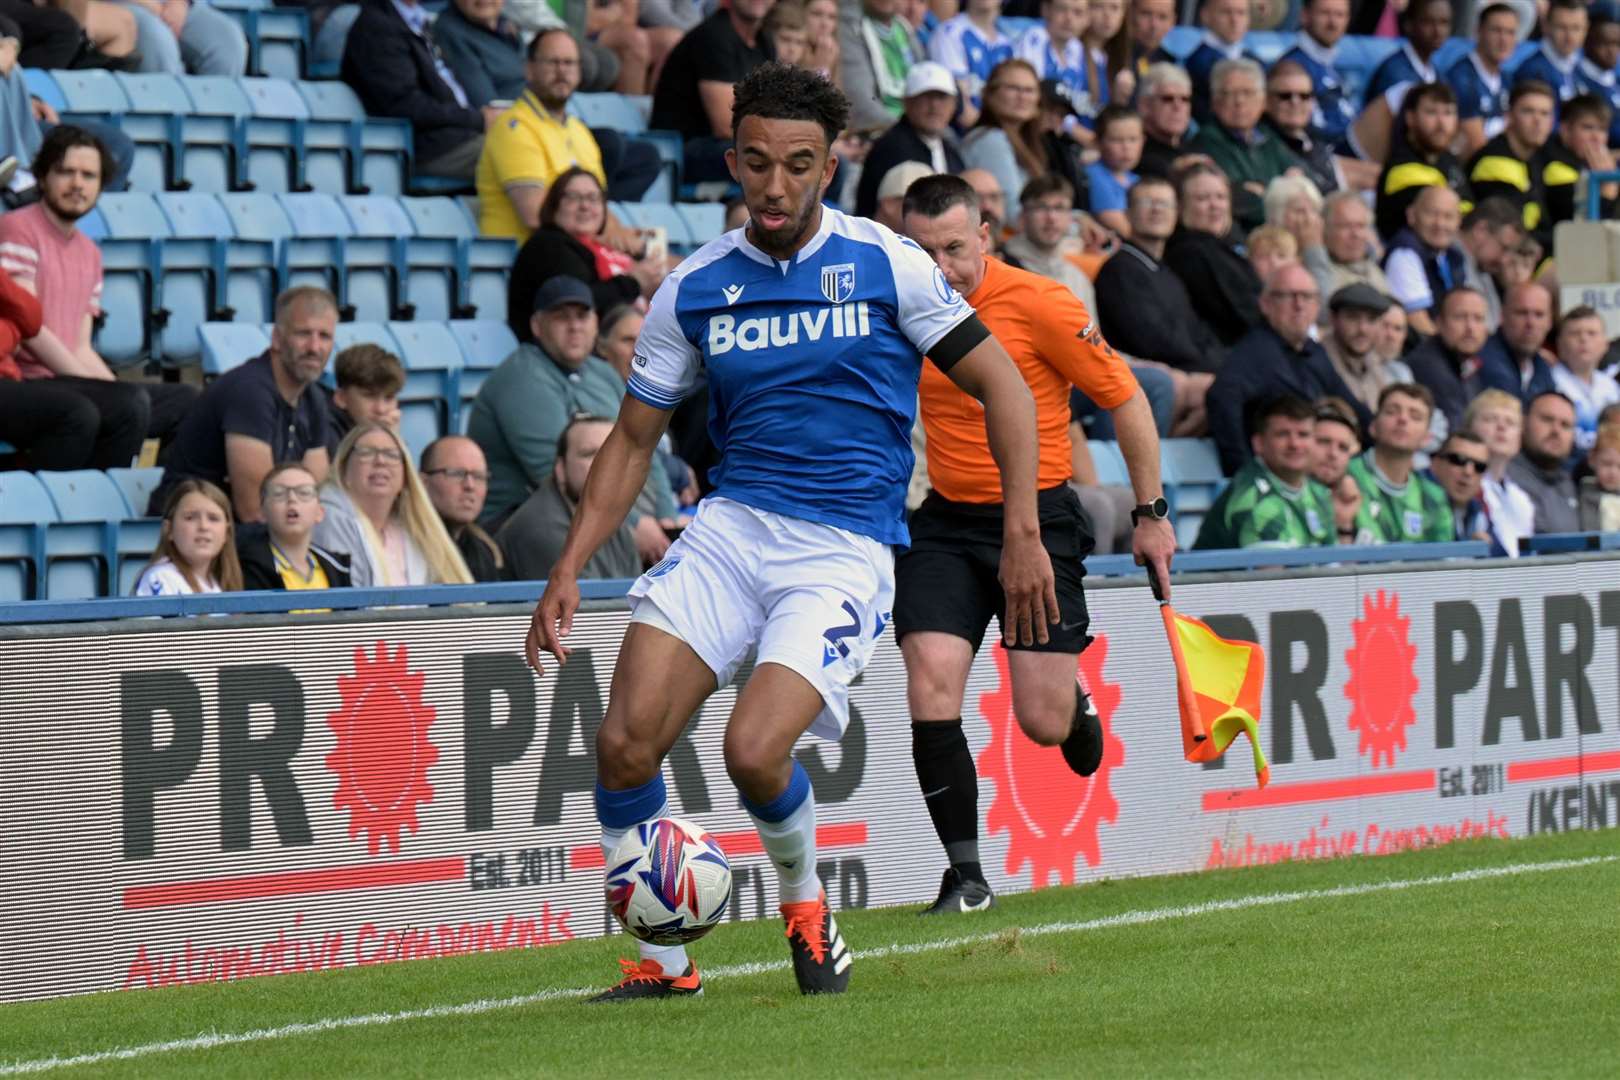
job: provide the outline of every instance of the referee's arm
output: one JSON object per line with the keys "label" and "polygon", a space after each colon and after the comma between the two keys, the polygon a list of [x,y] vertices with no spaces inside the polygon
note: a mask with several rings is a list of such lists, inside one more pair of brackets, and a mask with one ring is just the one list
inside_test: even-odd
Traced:
{"label": "referee's arm", "polygon": [[983,403],[988,443],[1001,475],[1004,531],[1000,580],[1008,603],[1001,624],[1006,642],[1047,643],[1049,625],[1060,620],[1051,561],[1041,541],[1037,499],[1039,452],[1034,399],[1023,377],[1001,344],[991,335],[975,314],[960,323],[929,351],[930,360],[962,390]]}

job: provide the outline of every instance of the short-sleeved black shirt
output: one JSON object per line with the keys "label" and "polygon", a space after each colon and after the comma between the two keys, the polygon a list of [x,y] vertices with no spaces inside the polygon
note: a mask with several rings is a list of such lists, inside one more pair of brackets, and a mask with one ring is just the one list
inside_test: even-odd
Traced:
{"label": "short-sleeved black shirt", "polygon": [[228,491],[228,473],[225,444],[227,434],[242,434],[269,444],[274,462],[300,460],[308,450],[327,447],[329,419],[325,395],[315,388],[306,389],[295,406],[287,403],[276,386],[268,351],[214,380],[184,418],[171,445],[160,495],[180,480],[193,477],[208,480]]}
{"label": "short-sleeved black shirt", "polygon": [[771,59],[771,51],[762,33],[754,46],[747,45],[736,32],[727,10],[722,8],[685,35],[668,56],[655,91],[650,125],[653,129],[678,131],[686,140],[714,135],[697,86],[702,81],[736,83],[751,70]]}

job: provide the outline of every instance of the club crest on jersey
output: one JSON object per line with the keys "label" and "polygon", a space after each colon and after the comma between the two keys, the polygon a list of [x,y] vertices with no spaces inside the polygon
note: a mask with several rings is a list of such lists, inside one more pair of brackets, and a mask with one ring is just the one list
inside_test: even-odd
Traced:
{"label": "club crest on jersey", "polygon": [[821,292],[830,303],[837,304],[843,303],[853,294],[855,287],[855,266],[851,263],[824,266],[821,269]]}

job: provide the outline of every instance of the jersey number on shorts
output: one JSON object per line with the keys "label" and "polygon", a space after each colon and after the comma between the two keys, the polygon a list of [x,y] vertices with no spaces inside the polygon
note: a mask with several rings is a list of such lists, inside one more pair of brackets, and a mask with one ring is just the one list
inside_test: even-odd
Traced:
{"label": "jersey number on shorts", "polygon": [[846,600],[842,604],[842,608],[850,617],[850,623],[829,628],[824,634],[825,642],[823,667],[828,666],[840,659],[847,658],[849,653],[849,647],[845,639],[860,635],[860,621],[858,613],[850,601]]}

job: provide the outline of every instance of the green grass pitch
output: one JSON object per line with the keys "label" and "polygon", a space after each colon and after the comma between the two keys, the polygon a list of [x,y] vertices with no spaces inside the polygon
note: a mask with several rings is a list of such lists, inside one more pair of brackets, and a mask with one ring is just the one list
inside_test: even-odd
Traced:
{"label": "green grass pitch", "polygon": [[[794,987],[779,923],[726,924],[693,951],[709,978],[702,998],[605,1008],[584,1008],[576,995],[610,982],[627,939],[586,941],[543,950],[407,963],[371,969],[0,1006],[0,1075],[197,1077],[530,1076],[857,1076],[922,1072],[1031,1076],[1620,1076],[1620,833],[1599,830],[1516,841],[1482,841],[1382,858],[1357,858],[1101,884],[1005,897],[993,913],[923,921],[909,908],[853,912],[839,917],[857,959],[847,996],[803,999]],[[154,1048],[208,1034],[220,1042]]]}

